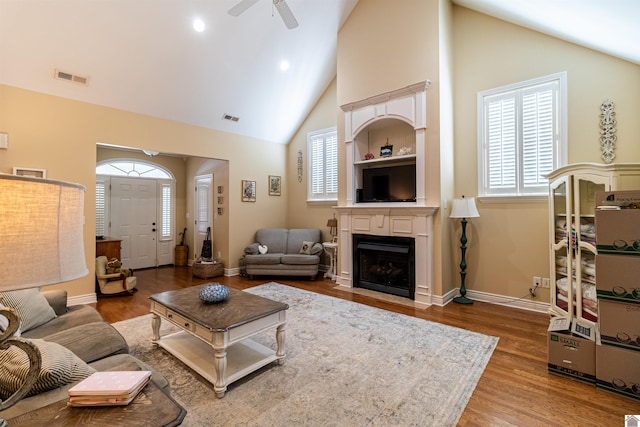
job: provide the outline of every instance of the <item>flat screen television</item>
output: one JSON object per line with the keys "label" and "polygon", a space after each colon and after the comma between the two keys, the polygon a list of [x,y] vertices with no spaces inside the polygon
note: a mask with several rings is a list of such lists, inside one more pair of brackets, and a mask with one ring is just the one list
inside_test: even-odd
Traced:
{"label": "flat screen television", "polygon": [[407,165],[376,168],[363,169],[362,174],[362,192],[358,191],[360,196],[358,202],[414,202],[416,199],[416,169],[415,164],[411,165]]}

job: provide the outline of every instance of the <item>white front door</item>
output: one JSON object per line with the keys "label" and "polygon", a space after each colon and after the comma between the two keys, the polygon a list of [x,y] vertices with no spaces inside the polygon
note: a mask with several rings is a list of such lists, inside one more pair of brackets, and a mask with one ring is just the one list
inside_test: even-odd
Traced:
{"label": "white front door", "polygon": [[111,201],[112,237],[122,239],[122,248],[121,252],[123,267],[135,269],[153,267],[157,266],[156,245],[157,222],[156,211],[156,181],[151,179],[111,177]]}
{"label": "white front door", "polygon": [[194,256],[196,260],[200,256],[203,242],[205,238],[208,227],[212,227],[212,219],[213,179],[212,175],[195,176],[195,205],[194,209],[195,215],[195,221],[194,228],[195,232],[194,241]]}

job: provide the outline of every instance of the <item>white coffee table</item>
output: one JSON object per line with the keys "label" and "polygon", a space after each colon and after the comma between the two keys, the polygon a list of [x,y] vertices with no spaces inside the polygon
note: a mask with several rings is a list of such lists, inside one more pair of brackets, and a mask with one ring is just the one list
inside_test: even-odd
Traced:
{"label": "white coffee table", "polygon": [[[284,345],[285,335],[286,311],[289,305],[230,288],[230,297],[223,302],[215,304],[205,304],[197,298],[202,285],[183,289],[155,294],[150,297],[152,318],[153,342],[165,349],[214,385],[214,390],[217,397],[222,399],[227,389],[227,385],[274,361],[280,364],[285,356]],[[276,352],[248,338],[270,329],[275,329]],[[163,319],[178,327],[180,331],[160,337],[160,326]]]}

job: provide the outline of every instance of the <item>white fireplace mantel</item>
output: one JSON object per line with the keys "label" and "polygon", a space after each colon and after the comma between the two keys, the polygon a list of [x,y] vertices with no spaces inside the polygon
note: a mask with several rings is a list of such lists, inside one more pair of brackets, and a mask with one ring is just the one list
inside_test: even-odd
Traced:
{"label": "white fireplace mantel", "polygon": [[[345,124],[344,145],[347,170],[346,176],[347,186],[345,205],[334,207],[339,216],[339,252],[340,268],[336,282],[341,286],[353,288],[353,234],[365,234],[383,236],[412,237],[415,244],[415,288],[414,303],[418,306],[429,306],[432,302],[433,276],[433,217],[440,206],[426,206],[425,189],[427,164],[426,147],[426,92],[431,82],[427,80],[402,88],[341,106],[345,116]],[[389,159],[375,159],[379,162],[406,162],[415,157],[416,173],[416,195],[415,202],[384,203],[357,203],[355,197],[358,174],[363,166],[362,152],[357,148],[361,131],[365,136],[370,125],[383,120],[388,123],[390,119],[401,121],[412,126],[415,132],[415,156],[396,156]]]}
{"label": "white fireplace mantel", "polygon": [[339,243],[340,269],[337,279],[338,285],[353,288],[353,234],[360,234],[385,236],[412,237],[415,242],[415,290],[414,303],[419,306],[428,306],[432,304],[433,274],[433,216],[439,208],[435,206],[359,206],[341,207],[333,207],[339,214],[340,234]]}

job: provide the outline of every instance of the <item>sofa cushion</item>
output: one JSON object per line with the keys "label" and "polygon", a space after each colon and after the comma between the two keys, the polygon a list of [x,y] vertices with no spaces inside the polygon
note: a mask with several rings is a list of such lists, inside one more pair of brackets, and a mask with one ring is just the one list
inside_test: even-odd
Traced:
{"label": "sofa cushion", "polygon": [[2,302],[5,306],[13,308],[17,313],[21,321],[21,326],[20,328],[23,333],[28,331],[56,318],[56,313],[44,297],[36,287],[32,289],[28,289],[1,293],[2,298]]}
{"label": "sofa cushion", "polygon": [[269,253],[262,255],[261,254],[255,255],[246,255],[245,260],[246,264],[257,265],[276,265],[281,263],[281,257],[284,255],[281,253]]}
{"label": "sofa cushion", "polygon": [[289,229],[286,251],[282,252],[289,254],[298,254],[302,246],[304,241],[317,242],[321,242],[321,233],[320,229]]}
{"label": "sofa cushion", "polygon": [[[42,358],[42,365],[36,382],[26,396],[29,396],[51,390],[72,382],[82,380],[96,371],[80,359],[72,352],[59,344],[45,341],[40,339],[30,340],[40,350]],[[30,361],[25,352],[15,346],[10,346],[9,348],[0,352],[0,398],[7,399],[20,388],[26,378]]]}
{"label": "sofa cushion", "polygon": [[45,338],[52,334],[81,325],[95,322],[99,322],[103,320],[99,313],[91,305],[78,305],[74,306],[70,306],[65,314],[61,315],[50,321],[38,327],[26,332],[23,332],[22,336],[26,338]]}
{"label": "sofa cushion", "polygon": [[117,354],[125,354],[129,352],[129,347],[122,335],[111,325],[102,321],[98,321],[73,327],[47,336],[46,340],[50,342],[54,342],[61,345],[70,350],[82,360],[88,363],[110,356]]}
{"label": "sofa cushion", "polygon": [[[287,241],[288,229],[275,228],[277,229],[259,229],[256,233],[256,241],[260,244],[268,246],[269,253],[286,253],[287,245]],[[300,247],[299,243],[294,253],[297,253]]]}
{"label": "sofa cushion", "polygon": [[315,255],[293,254],[284,254],[281,258],[281,263],[287,265],[315,265],[319,263],[319,257]]}

